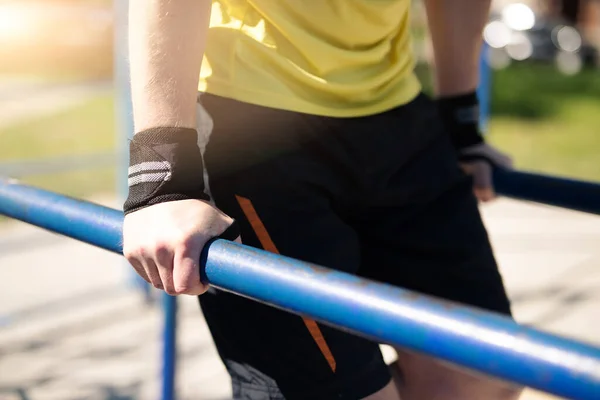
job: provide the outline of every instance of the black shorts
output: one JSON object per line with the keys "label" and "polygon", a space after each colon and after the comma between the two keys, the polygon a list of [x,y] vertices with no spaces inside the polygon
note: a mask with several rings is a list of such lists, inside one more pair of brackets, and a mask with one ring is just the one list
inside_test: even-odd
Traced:
{"label": "black shorts", "polygon": [[[430,99],[423,94],[407,105],[376,115],[357,118],[328,118],[260,107],[203,94],[200,101],[213,119],[214,127],[205,151],[205,160],[211,193],[218,207],[240,222],[244,244],[405,288],[510,315],[510,307],[472,191],[471,180],[460,171],[453,151]],[[222,291],[212,289],[200,297],[200,303],[219,352],[232,379],[235,399],[359,399],[381,390],[391,379],[377,344],[301,317]]]}

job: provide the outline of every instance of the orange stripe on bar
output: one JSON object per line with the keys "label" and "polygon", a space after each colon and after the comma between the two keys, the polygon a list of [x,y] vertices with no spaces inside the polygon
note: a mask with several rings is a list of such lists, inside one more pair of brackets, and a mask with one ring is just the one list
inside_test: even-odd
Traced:
{"label": "orange stripe on bar", "polygon": [[[236,199],[258,238],[264,250],[277,254],[280,254],[271,238],[262,221],[259,217],[252,203],[249,199],[236,195]],[[302,317],[307,328],[334,373],[336,369],[336,362],[318,324],[313,320],[308,318]]]}

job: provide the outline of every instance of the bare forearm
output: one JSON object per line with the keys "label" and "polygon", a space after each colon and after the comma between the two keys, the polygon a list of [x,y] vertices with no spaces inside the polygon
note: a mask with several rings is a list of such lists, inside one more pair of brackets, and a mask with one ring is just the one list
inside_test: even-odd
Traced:
{"label": "bare forearm", "polygon": [[199,74],[204,50],[210,15],[210,0],[130,0],[129,21],[129,45],[131,84],[134,123],[136,132],[149,128],[162,126],[195,128],[196,116],[196,102]]}
{"label": "bare forearm", "polygon": [[479,76],[479,62],[482,40],[481,34],[487,20],[490,6],[490,0],[425,0],[429,26],[433,42],[435,65],[435,79],[436,93],[441,96],[448,96],[466,93],[475,90],[478,84]]}

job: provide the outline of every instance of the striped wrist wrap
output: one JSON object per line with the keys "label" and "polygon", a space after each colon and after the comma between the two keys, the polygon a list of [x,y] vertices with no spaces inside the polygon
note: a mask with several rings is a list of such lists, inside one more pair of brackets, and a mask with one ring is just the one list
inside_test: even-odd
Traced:
{"label": "striped wrist wrap", "polygon": [[136,134],[130,144],[130,166],[128,170],[128,181],[129,193],[123,207],[125,215],[154,204],[170,201],[193,199],[209,200],[209,196],[205,192],[202,155],[197,143],[197,130],[186,128],[179,128],[159,127],[142,131]]}

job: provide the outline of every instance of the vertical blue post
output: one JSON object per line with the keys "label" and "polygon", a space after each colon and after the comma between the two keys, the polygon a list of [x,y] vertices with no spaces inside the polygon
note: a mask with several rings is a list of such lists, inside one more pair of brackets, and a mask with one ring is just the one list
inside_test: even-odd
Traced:
{"label": "vertical blue post", "polygon": [[163,350],[162,383],[162,391],[161,400],[176,400],[175,390],[176,362],[177,344],[176,336],[177,328],[177,301],[176,297],[163,293],[164,324],[163,327]]}
{"label": "vertical blue post", "polygon": [[485,134],[487,131],[490,113],[491,103],[491,90],[492,70],[488,61],[488,56],[489,48],[485,42],[482,46],[480,60],[480,80],[477,92],[480,105],[480,126],[481,132]]}
{"label": "vertical blue post", "polygon": [[[122,201],[126,198],[128,189],[126,172],[129,165],[128,141],[132,138],[134,129],[133,125],[131,97],[129,81],[127,28],[128,14],[128,0],[114,0],[114,39],[115,63],[114,67],[116,96],[117,133],[118,168],[117,177],[117,191]],[[161,400],[175,400],[176,333],[177,305],[176,298],[164,293],[162,302],[164,313],[163,334],[162,371],[162,381]],[[147,301],[151,302],[151,287],[127,265],[127,270],[131,272],[130,282],[137,288],[141,288]]]}
{"label": "vertical blue post", "polygon": [[[133,137],[133,124],[128,62],[128,35],[127,30],[128,22],[128,0],[114,0],[114,77],[116,98],[117,148],[118,155],[117,184],[117,192],[120,202],[124,201],[128,192],[127,176],[126,172],[129,165],[128,141]],[[151,303],[151,287],[127,264],[126,271],[130,272],[128,283],[136,289],[142,290],[146,301]]]}

